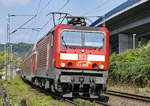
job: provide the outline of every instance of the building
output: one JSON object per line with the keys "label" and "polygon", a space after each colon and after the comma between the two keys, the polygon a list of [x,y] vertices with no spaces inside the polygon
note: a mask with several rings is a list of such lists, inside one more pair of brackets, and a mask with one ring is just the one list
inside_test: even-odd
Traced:
{"label": "building", "polygon": [[150,39],[150,0],[129,0],[115,8],[107,13],[102,17],[98,19],[89,26],[93,27],[102,26],[104,22],[106,26],[110,31],[110,50],[111,54],[113,52],[121,53],[128,49],[133,49],[137,47],[138,47],[138,43],[140,40],[142,45],[147,44],[147,43]]}

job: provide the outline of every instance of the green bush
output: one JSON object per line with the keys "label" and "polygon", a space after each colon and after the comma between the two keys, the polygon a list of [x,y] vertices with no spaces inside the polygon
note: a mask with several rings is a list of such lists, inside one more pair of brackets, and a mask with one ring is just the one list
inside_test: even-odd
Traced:
{"label": "green bush", "polygon": [[0,80],[3,75],[2,71],[0,69]]}
{"label": "green bush", "polygon": [[128,50],[121,54],[112,54],[110,57],[110,66],[109,64],[110,69],[109,74],[109,80],[110,78],[111,82],[120,83],[128,83],[143,87],[147,85],[149,80],[150,80],[150,43],[146,46],[142,47],[132,50]]}

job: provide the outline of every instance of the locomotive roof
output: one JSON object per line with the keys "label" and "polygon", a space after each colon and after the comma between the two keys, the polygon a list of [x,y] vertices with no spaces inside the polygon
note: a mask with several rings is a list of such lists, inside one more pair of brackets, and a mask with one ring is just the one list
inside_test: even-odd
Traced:
{"label": "locomotive roof", "polygon": [[65,27],[70,26],[72,28],[76,29],[77,30],[99,30],[101,28],[105,28],[103,27],[96,27],[84,26],[76,26],[64,24],[60,24],[62,25],[58,25],[53,29],[54,31],[57,27],[61,26],[65,26],[63,27],[67,26]]}
{"label": "locomotive roof", "polygon": [[52,32],[53,31],[49,31],[47,34],[40,38],[41,39],[37,41],[37,44],[41,41],[47,36],[50,35],[48,34]]}

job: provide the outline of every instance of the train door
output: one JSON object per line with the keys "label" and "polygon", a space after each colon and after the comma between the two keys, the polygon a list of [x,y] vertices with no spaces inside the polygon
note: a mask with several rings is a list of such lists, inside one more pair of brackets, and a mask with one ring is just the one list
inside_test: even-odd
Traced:
{"label": "train door", "polygon": [[32,68],[32,75],[34,75],[34,54],[32,57],[32,64],[31,62],[32,66],[31,64]]}
{"label": "train door", "polygon": [[50,50],[49,55],[49,63],[50,71],[54,70],[53,69],[54,63],[54,57],[53,59],[54,55],[54,33],[53,31],[50,35],[50,39],[51,37],[50,42],[50,48],[49,52]]}
{"label": "train door", "polygon": [[46,75],[48,75],[49,63],[50,50],[50,37],[48,35],[48,37],[47,40],[48,38],[47,45],[47,50],[46,63]]}
{"label": "train door", "polygon": [[35,48],[34,59],[33,57],[34,60],[33,65],[34,63],[33,72],[34,70],[33,75],[36,75],[37,63],[37,52]]}

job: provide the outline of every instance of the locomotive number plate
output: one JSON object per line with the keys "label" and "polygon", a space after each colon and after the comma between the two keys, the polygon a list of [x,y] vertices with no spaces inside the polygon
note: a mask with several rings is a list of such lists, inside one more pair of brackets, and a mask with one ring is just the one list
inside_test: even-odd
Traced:
{"label": "locomotive number plate", "polygon": [[89,65],[85,63],[79,63],[75,66],[80,67],[88,67]]}

